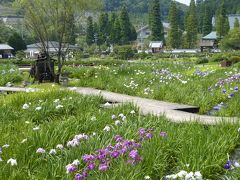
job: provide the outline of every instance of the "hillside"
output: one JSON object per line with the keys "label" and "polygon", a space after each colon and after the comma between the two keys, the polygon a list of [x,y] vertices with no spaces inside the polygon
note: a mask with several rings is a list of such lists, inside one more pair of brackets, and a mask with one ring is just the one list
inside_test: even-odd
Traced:
{"label": "hillside", "polygon": [[[148,12],[148,0],[104,0],[104,6],[106,11],[115,11],[119,10],[121,6],[126,5],[126,8],[127,6],[130,13],[139,14],[144,14]],[[162,13],[162,16],[165,17],[169,14],[168,13],[171,1],[169,0],[160,0],[161,9]],[[183,4],[179,3],[177,3],[179,7],[183,13],[187,10],[187,6]]]}
{"label": "hillside", "polygon": [[[240,14],[240,0],[225,0],[226,10],[228,14]],[[205,2],[207,2],[211,8],[212,12],[216,12],[216,10],[221,3],[220,2],[219,4],[220,0],[205,0]]]}

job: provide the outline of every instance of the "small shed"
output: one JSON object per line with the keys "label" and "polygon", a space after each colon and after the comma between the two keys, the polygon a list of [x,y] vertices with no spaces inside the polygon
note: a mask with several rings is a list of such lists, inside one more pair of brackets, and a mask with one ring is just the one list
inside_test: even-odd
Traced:
{"label": "small shed", "polygon": [[0,44],[0,58],[5,59],[11,58],[13,55],[12,56],[12,51],[15,49],[13,48],[7,44]]}
{"label": "small shed", "polygon": [[157,53],[162,52],[163,48],[163,41],[151,41],[149,45],[149,47],[152,53]]}
{"label": "small shed", "polygon": [[203,37],[202,38],[200,42],[200,45],[201,51],[202,53],[204,49],[214,49],[218,47],[218,40],[217,33],[214,31],[212,32],[207,35]]}

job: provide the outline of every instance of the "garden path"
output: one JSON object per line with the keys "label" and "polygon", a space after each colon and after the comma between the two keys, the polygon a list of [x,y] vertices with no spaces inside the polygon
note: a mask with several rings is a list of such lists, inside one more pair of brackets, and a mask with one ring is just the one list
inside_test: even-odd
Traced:
{"label": "garden path", "polygon": [[222,122],[222,121],[227,122],[236,122],[238,118],[232,117],[219,117],[203,115],[181,111],[178,109],[194,109],[198,107],[192,106],[179,104],[175,103],[171,103],[167,102],[144,98],[136,97],[123,94],[115,93],[111,92],[92,88],[79,87],[77,88],[69,88],[69,89],[77,92],[78,93],[86,95],[101,95],[107,101],[111,102],[124,103],[128,103],[128,102],[132,103],[138,107],[139,107],[140,111],[143,115],[152,114],[158,116],[164,115],[165,116],[171,121],[180,123],[185,122],[195,121],[199,122],[203,124],[216,124]]}
{"label": "garden path", "polygon": [[[167,102],[144,98],[143,98],[116,93],[111,92],[92,88],[80,87],[69,87],[68,89],[84,95],[101,95],[107,102],[124,103],[132,103],[138,107],[139,107],[140,111],[143,115],[152,114],[156,116],[160,116],[163,115],[167,117],[170,121],[179,123],[186,122],[191,122],[196,121],[203,124],[216,124],[222,122],[227,122],[232,123],[237,121],[237,118],[233,117],[221,117],[202,115],[186,112],[179,110],[180,109],[194,109],[198,107],[192,106],[179,104],[175,103],[171,103]],[[0,87],[0,93],[1,91],[12,92],[19,92],[34,91],[34,89],[30,88],[24,88],[4,87]]]}

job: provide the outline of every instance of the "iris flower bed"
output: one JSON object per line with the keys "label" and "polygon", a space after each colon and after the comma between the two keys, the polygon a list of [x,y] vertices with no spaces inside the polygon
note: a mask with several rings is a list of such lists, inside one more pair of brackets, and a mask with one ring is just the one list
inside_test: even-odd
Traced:
{"label": "iris flower bed", "polygon": [[22,78],[19,71],[16,66],[9,64],[0,64],[0,86],[4,86],[8,84],[10,85],[12,83],[19,82],[23,79]]}
{"label": "iris flower bed", "polygon": [[[168,121],[163,117],[145,116],[140,115],[137,108],[130,104],[123,105],[112,109],[102,108],[103,98],[95,96],[82,96],[72,92],[55,89],[38,92],[20,93],[0,97],[0,175],[0,179],[114,179],[172,179],[176,178],[193,179],[218,179],[228,173],[229,169],[224,168],[228,158],[227,154],[230,154],[239,143],[239,130],[240,124],[221,124],[214,126],[207,126],[195,123],[175,124]],[[236,172],[232,177],[239,177]]]}
{"label": "iris flower bed", "polygon": [[[146,63],[140,64],[134,63],[124,64],[116,66],[77,67],[66,67],[66,71],[72,72],[72,76],[73,80],[69,83],[73,86],[88,86],[131,95],[167,101],[198,106],[200,107],[200,114],[207,114],[216,106],[222,103],[225,104],[224,108],[219,109],[214,115],[225,116],[240,116],[239,112],[240,112],[239,106],[236,106],[236,102],[240,102],[240,93],[236,90],[240,88],[240,79],[239,77],[240,71],[237,66],[229,68],[221,68],[217,65],[196,65],[198,66],[183,64],[176,64],[169,62],[163,62],[159,63]],[[222,93],[225,87],[226,93]],[[231,82],[231,78],[235,80]],[[224,81],[223,85],[220,84]]]}

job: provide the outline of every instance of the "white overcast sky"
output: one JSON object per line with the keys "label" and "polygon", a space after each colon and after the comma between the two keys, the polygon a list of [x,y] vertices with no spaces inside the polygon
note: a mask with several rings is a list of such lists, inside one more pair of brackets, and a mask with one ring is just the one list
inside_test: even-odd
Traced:
{"label": "white overcast sky", "polygon": [[187,5],[189,5],[190,1],[191,0],[175,0],[182,3],[183,3]]}

